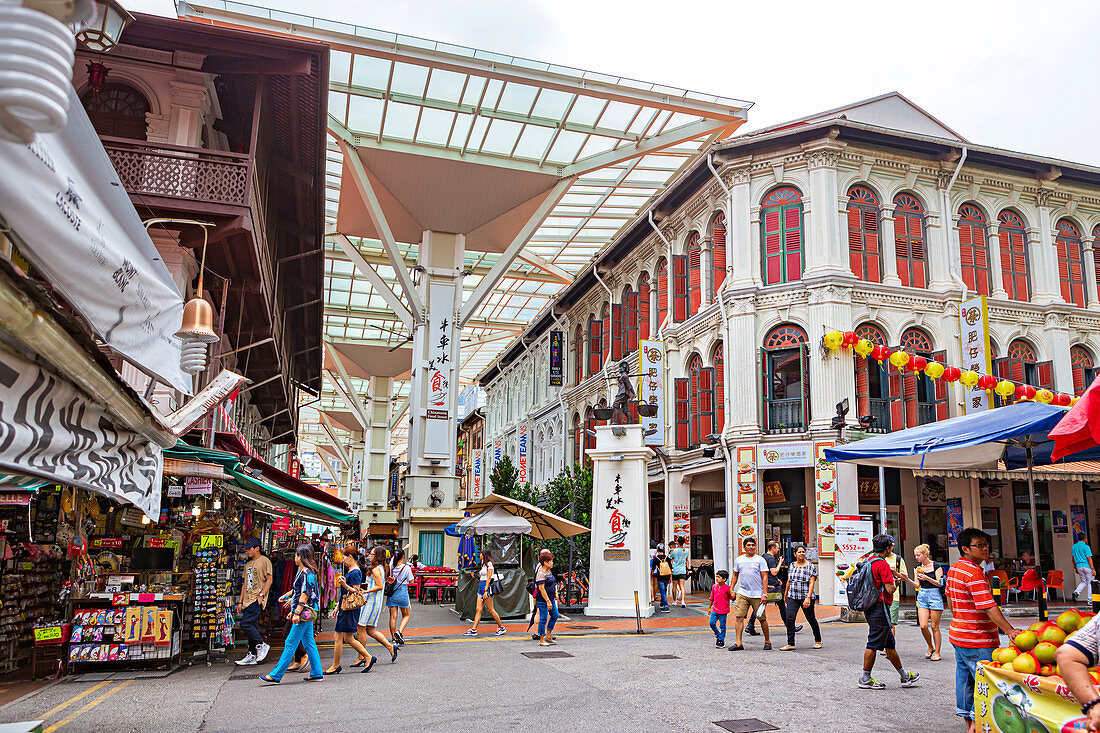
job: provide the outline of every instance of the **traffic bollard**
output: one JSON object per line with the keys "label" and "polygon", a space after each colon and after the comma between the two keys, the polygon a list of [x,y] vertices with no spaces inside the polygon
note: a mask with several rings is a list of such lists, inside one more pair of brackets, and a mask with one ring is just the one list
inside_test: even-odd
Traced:
{"label": "traffic bollard", "polygon": [[1047,588],[1045,582],[1041,582],[1037,590],[1037,594],[1039,621],[1044,622],[1048,620],[1047,597]]}
{"label": "traffic bollard", "polygon": [[1100,613],[1100,580],[1096,580],[1094,579],[1091,584],[1090,592],[1091,590],[1092,612],[1095,613]]}
{"label": "traffic bollard", "polygon": [[637,634],[645,634],[642,628],[642,624],[640,612],[639,592],[636,590],[634,593],[636,611],[637,629]]}
{"label": "traffic bollard", "polygon": [[994,578],[991,584],[991,591],[995,603],[998,607],[1002,607],[1002,590],[999,579]]}

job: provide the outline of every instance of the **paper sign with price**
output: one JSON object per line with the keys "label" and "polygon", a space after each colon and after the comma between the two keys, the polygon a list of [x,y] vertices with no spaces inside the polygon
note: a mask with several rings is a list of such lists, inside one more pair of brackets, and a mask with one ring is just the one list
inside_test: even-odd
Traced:
{"label": "paper sign with price", "polygon": [[41,643],[53,641],[61,641],[63,634],[61,626],[49,626],[49,627],[34,628],[34,639],[36,643]]}
{"label": "paper sign with price", "polygon": [[200,549],[219,548],[223,547],[224,539],[223,535],[202,535],[200,542]]}

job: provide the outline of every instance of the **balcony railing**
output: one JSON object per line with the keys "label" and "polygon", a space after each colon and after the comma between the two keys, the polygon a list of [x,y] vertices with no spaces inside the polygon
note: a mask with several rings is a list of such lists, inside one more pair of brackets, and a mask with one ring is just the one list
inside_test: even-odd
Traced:
{"label": "balcony railing", "polygon": [[869,412],[875,419],[871,427],[866,431],[873,433],[885,433],[891,431],[890,420],[889,404],[888,400],[871,398],[869,401]]}
{"label": "balcony railing", "polygon": [[934,404],[924,403],[917,403],[917,419],[918,425],[923,425],[932,423],[937,421],[936,411],[936,407]]}
{"label": "balcony railing", "polygon": [[768,418],[768,433],[777,433],[800,432],[805,430],[802,399],[770,399],[767,404]]}
{"label": "balcony railing", "polygon": [[132,194],[178,198],[202,202],[246,206],[248,202],[251,159],[248,155],[116,138],[102,137],[102,142],[125,189]]}

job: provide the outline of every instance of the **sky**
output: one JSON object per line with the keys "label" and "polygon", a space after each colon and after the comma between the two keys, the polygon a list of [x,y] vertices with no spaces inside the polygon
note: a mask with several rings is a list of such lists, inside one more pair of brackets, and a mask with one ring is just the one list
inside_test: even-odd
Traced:
{"label": "sky", "polygon": [[[254,4],[607,73],[755,102],[746,131],[892,91],[899,91],[974,143],[1100,166],[1100,137],[1094,133],[1100,114],[1100,85],[1094,83],[1100,52],[1094,31],[1100,22],[1100,2],[937,1],[911,2],[756,2],[704,0],[669,2],[602,0],[409,0],[383,3],[358,0],[251,0]],[[164,0],[130,0],[131,7]]]}

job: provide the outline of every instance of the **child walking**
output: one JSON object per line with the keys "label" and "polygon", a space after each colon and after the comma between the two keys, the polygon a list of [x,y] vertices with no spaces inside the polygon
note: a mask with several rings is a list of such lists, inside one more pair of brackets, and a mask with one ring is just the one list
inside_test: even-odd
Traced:
{"label": "child walking", "polygon": [[710,602],[710,627],[716,635],[716,648],[723,648],[726,634],[726,622],[730,607],[730,602],[732,597],[731,588],[728,584],[729,573],[723,569],[716,572],[716,580],[711,589]]}

